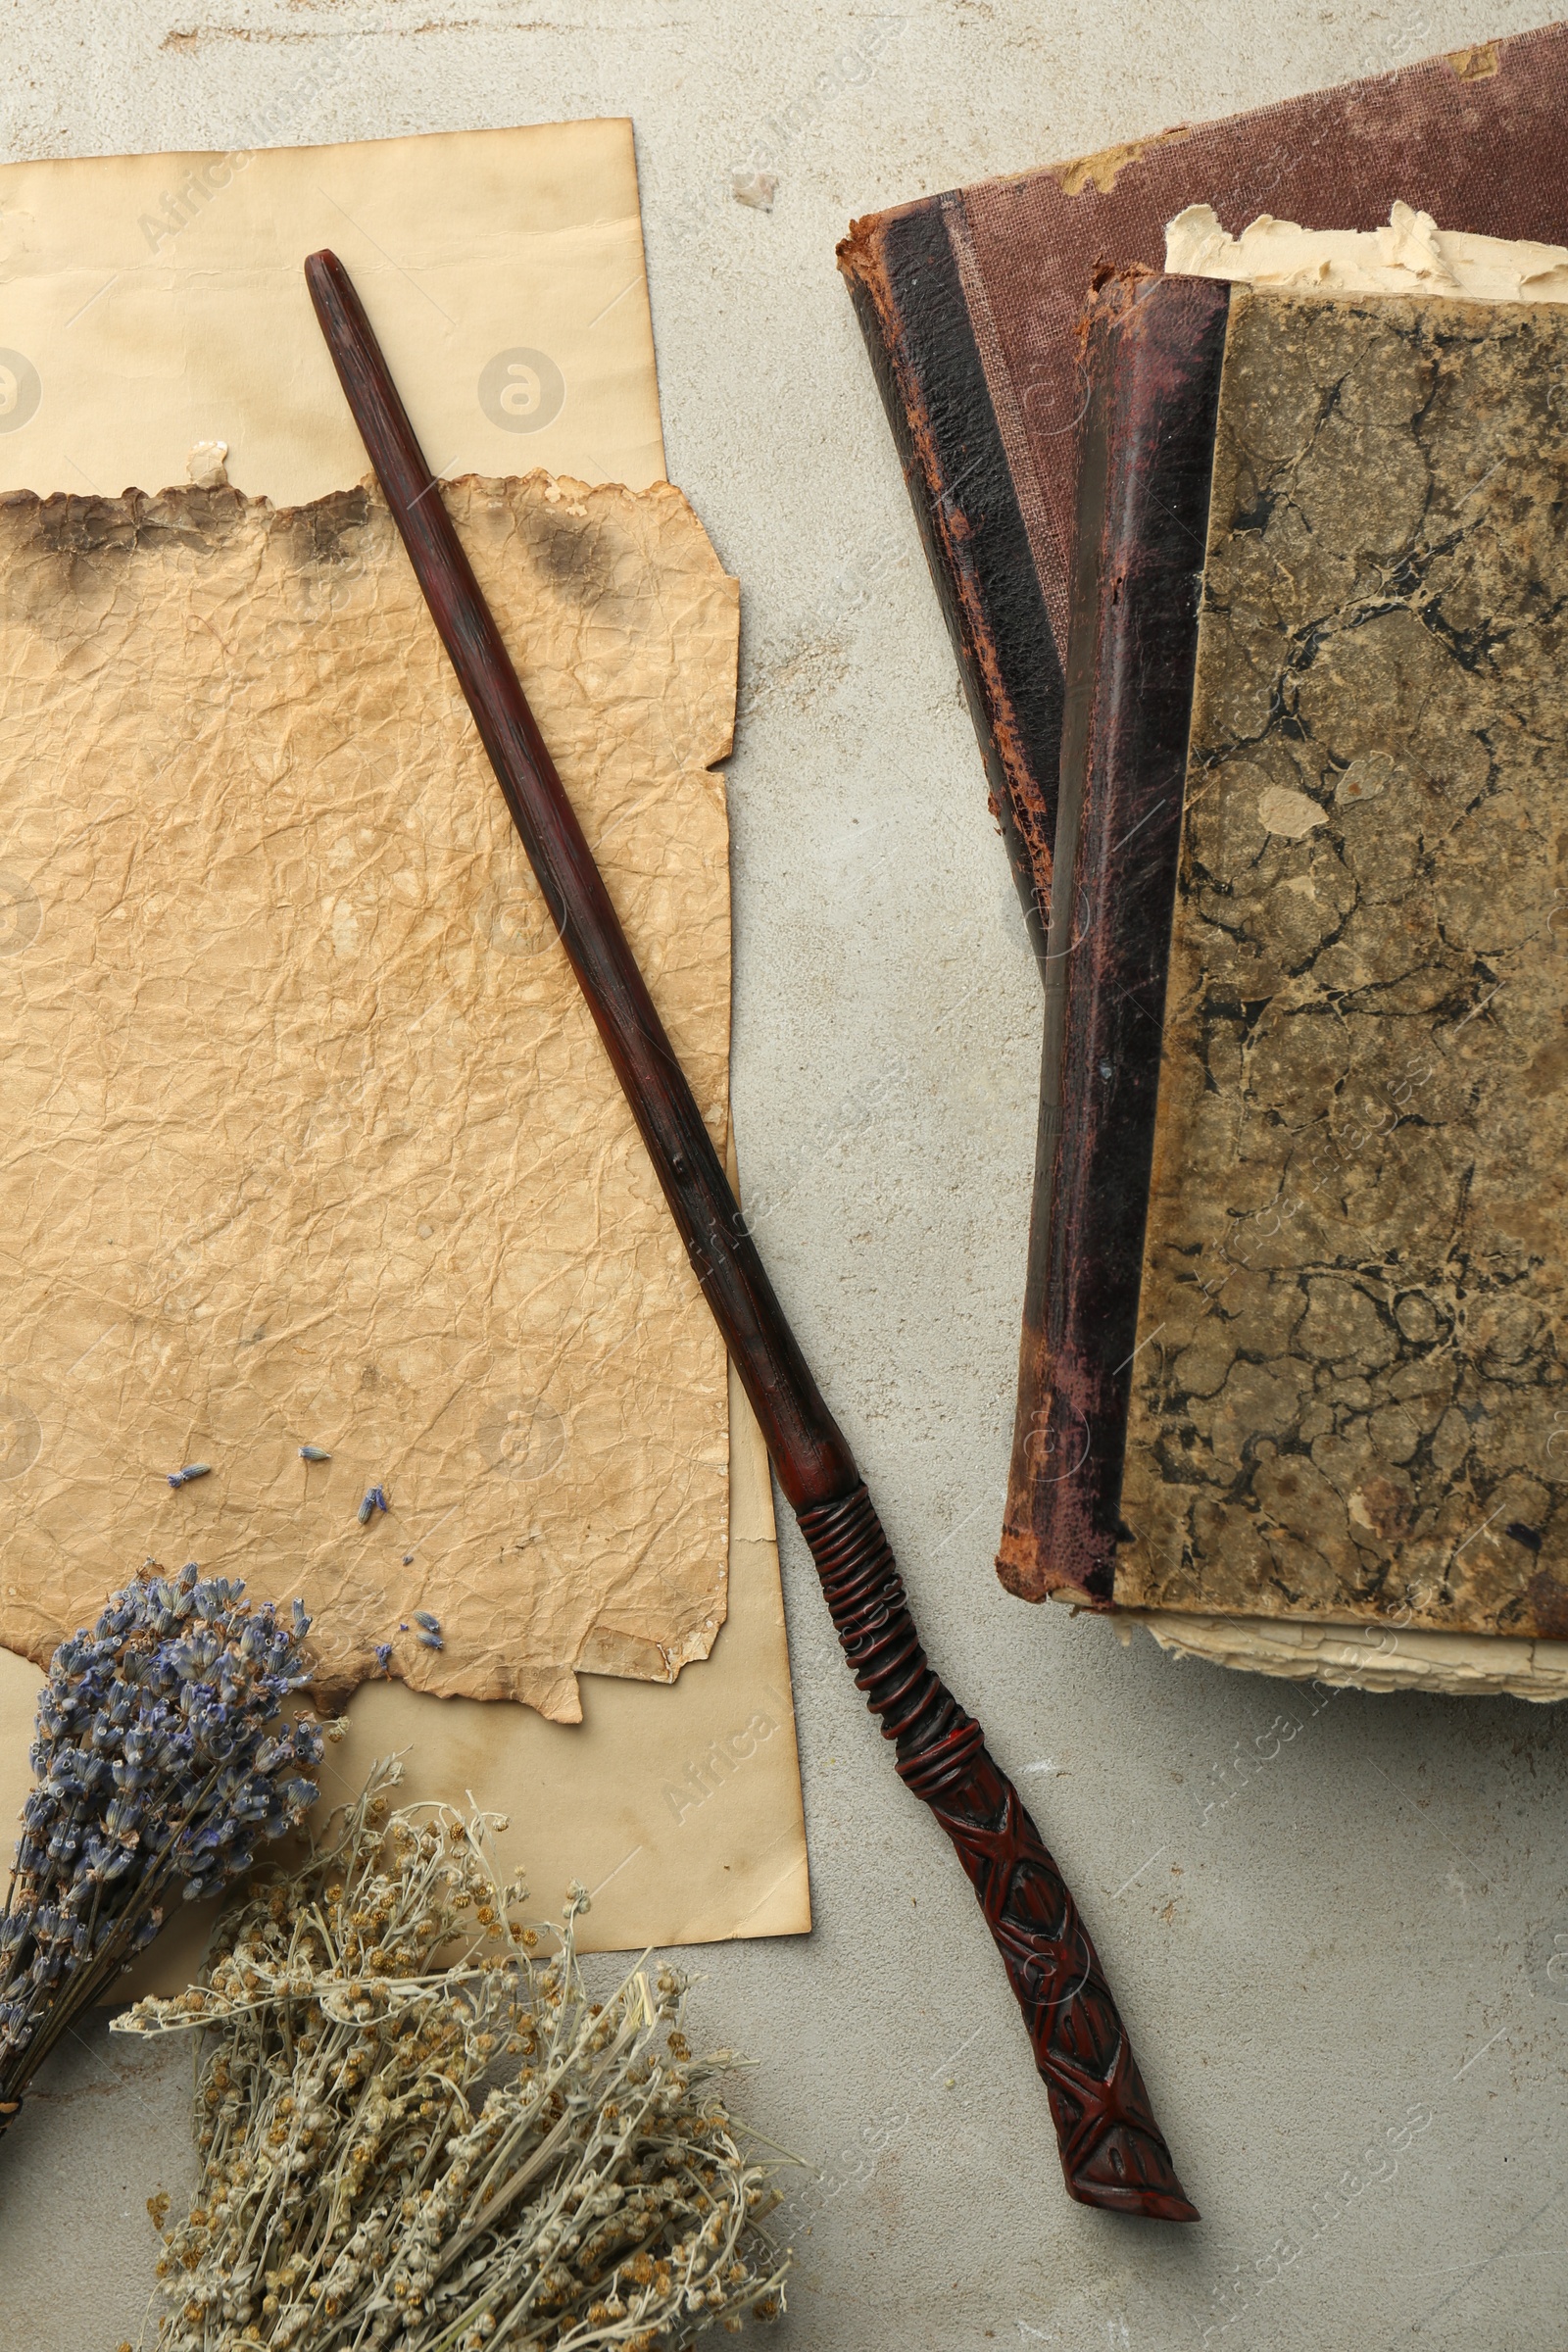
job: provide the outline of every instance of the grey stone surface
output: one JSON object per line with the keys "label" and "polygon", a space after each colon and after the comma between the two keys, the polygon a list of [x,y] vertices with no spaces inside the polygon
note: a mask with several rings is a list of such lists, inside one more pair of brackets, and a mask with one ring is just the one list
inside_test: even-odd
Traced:
{"label": "grey stone surface", "polygon": [[[1105,1626],[1007,1599],[990,1572],[1002,1504],[1032,1146],[1039,1004],[950,655],[832,246],[852,212],[1530,25],[1538,7],[1441,0],[1401,11],[1096,0],[1049,12],[1024,0],[914,0],[904,15],[628,0],[546,20],[508,0],[207,0],[176,15],[156,0],[60,0],[0,21],[0,136],[11,155],[244,144],[267,107],[275,140],[319,140],[618,112],[636,118],[670,464],[745,588],[743,715],[734,766],[738,1144],[771,1264],[896,1540],[931,1648],[1036,1806],[1097,1934],[1203,2225],[1184,2232],[1114,2221],[1064,2199],[1043,2093],[975,1905],[937,1833],[899,1788],[830,1642],[803,1545],[784,1537],[818,1926],[810,1939],[711,1950],[699,2025],[758,2056],[748,2105],[815,2169],[798,2210],[788,2352],[1133,2347],[1542,2352],[1555,2340],[1568,2283],[1559,2132],[1568,2010],[1547,1966],[1568,1941],[1560,1722],[1521,1703],[1313,1695],[1119,1646]],[[141,2198],[183,2178],[185,2057],[95,2037],[55,2066],[0,2158],[0,2347],[93,2352],[136,2331],[153,2263]],[[771,211],[734,201],[733,172],[777,172]]]}

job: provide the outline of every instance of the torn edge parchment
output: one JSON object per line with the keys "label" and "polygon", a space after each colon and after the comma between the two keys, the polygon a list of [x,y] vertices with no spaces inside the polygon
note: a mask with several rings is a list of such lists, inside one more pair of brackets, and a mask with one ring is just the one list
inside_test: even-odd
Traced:
{"label": "torn edge parchment", "polygon": [[[7,1319],[0,1345],[0,1641],[38,1662],[146,1558],[202,1564],[311,1610],[325,1693],[389,1673],[436,1695],[519,1699],[562,1723],[580,1718],[579,1670],[666,1682],[710,1650],[725,1615],[728,1414],[725,1353],[385,509],[368,485],[289,510],[215,489],[0,501],[0,702],[10,767],[0,843],[9,905],[0,1015],[10,1121],[0,1188]],[[739,596],[681,493],[532,476],[443,488],[673,1043],[721,1150],[727,1127],[730,905],[721,760],[731,748]]]}

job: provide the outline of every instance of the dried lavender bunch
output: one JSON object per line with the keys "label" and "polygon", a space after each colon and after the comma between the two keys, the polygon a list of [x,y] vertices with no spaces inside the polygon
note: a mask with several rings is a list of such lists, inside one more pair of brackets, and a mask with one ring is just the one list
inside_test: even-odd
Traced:
{"label": "dried lavender bunch", "polygon": [[[203,2176],[187,2215],[170,2227],[167,2196],[149,2202],[165,2240],[159,2343],[166,2352],[236,2352],[257,2345],[306,2352],[498,2352],[520,2345],[632,2352],[688,2346],[707,2325],[776,2315],[786,2264],[758,2225],[775,2196],[763,2168],[745,2159],[712,2083],[733,2054],[694,2061],[681,2030],[686,1981],[670,1969],[636,1969],[605,2003],[589,2000],[574,1954],[574,1922],[587,1900],[575,1886],[558,1931],[512,1922],[525,1890],[497,1881],[485,1845],[505,1818],[423,1804],[389,1814],[386,1792],[402,1768],[385,1762],[294,1876],[252,1886],[220,1924],[199,1985],[175,2000],[143,2000],[113,2024],[139,2034],[201,2027],[196,2116]],[[554,1957],[538,1957],[542,1932],[559,1942]]]}
{"label": "dried lavender bunch", "polygon": [[297,1825],[318,1791],[305,1773],[321,1756],[323,1728],[313,1721],[285,1722],[280,1710],[310,1681],[302,1647],[309,1621],[297,1600],[288,1626],[279,1622],[272,1604],[251,1607],[239,1581],[201,1578],[194,1562],[172,1580],[152,1571],[111,1597],[93,1632],[80,1631],[56,1648],[38,1707],[31,1762],[37,1785],[26,1800],[0,1934],[0,2132],[10,2121],[35,2069],[78,2013],[98,2001],[129,1959],[153,1939],[174,1903],[215,1893],[251,1865],[258,1844]]}

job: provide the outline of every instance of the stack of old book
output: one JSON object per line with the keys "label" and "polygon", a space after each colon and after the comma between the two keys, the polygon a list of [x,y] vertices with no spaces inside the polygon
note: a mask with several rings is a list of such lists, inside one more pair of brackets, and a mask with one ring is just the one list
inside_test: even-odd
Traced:
{"label": "stack of old book", "polygon": [[1283,1674],[1568,1696],[1568,687],[1562,683],[1568,584],[1568,27],[1559,25],[1284,105],[912,205],[857,224],[842,250],[958,656],[1046,985],[1041,1122],[1012,1460],[999,1569],[1010,1591],[1141,1617],[1171,1647]]}

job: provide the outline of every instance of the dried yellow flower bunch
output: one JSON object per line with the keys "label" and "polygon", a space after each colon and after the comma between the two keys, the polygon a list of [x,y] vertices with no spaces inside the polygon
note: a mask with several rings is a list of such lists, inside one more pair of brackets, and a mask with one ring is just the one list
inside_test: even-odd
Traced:
{"label": "dried yellow flower bunch", "polygon": [[681,2029],[687,1981],[669,1968],[634,1970],[605,2003],[589,1999],[574,1953],[574,1924],[588,1898],[574,1886],[559,1930],[514,1921],[524,1888],[498,1880],[486,1849],[505,1818],[425,1805],[391,1812],[386,1791],[401,1774],[396,1762],[380,1764],[357,1803],[333,1815],[302,1870],[259,1883],[220,1926],[199,1985],[172,1999],[146,1999],[115,2021],[115,2030],[146,2034],[200,2028],[196,2126],[203,2175],[187,2215],[171,2225],[167,2196],[149,2202],[165,2243],[157,2341],[165,2352],[502,2352],[505,2347],[674,2352],[710,2325],[777,2314],[786,2263],[758,2225],[775,2198],[765,2168],[745,2159],[713,2083],[733,2054],[694,2061]]}

